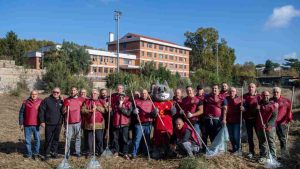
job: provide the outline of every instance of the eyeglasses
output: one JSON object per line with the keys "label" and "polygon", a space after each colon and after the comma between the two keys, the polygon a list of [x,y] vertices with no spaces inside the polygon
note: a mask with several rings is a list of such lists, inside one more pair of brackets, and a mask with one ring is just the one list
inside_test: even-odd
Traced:
{"label": "eyeglasses", "polygon": [[61,92],[55,91],[54,91],[51,93],[58,94]]}

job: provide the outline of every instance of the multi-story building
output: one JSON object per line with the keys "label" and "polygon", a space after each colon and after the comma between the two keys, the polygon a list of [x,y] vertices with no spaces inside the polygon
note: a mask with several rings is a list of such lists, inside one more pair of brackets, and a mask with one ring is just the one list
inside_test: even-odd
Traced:
{"label": "multi-story building", "polygon": [[[128,33],[119,40],[119,49],[121,53],[128,53],[136,55],[136,65],[141,66],[147,62],[154,61],[157,67],[162,66],[168,69],[173,73],[177,72],[183,77],[189,77],[189,53],[192,49],[190,48],[178,45],[174,43],[158,39],[132,33]],[[117,41],[108,42],[108,51],[116,51],[116,45]]]}
{"label": "multi-story building", "polygon": [[[117,54],[114,52],[92,49],[86,49],[87,53],[90,55],[91,59],[90,71],[87,75],[88,78],[95,81],[103,81],[106,76],[110,73],[115,72],[117,69]],[[32,68],[37,69],[41,69],[42,67],[42,63],[45,52],[47,52],[54,49],[59,50],[61,47],[61,45],[55,45],[53,46],[49,46],[43,47],[37,51],[35,51],[27,53],[27,57],[29,58],[28,62],[31,67]],[[124,70],[128,72],[136,72],[139,68],[139,66],[136,66],[136,56],[137,55],[120,53],[119,57],[120,65],[120,70]]]}

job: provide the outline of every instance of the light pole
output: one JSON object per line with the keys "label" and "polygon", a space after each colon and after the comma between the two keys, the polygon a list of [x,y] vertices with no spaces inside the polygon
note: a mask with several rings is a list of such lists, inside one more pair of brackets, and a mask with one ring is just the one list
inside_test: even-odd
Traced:
{"label": "light pole", "polygon": [[117,71],[119,74],[119,23],[120,17],[122,14],[122,12],[120,11],[116,11],[118,10],[114,11],[114,18],[116,22],[116,26],[117,38],[117,45],[116,43],[117,47]]}
{"label": "light pole", "polygon": [[216,68],[217,78],[219,82],[219,62],[218,49],[218,41],[216,44],[216,55],[217,61]]}

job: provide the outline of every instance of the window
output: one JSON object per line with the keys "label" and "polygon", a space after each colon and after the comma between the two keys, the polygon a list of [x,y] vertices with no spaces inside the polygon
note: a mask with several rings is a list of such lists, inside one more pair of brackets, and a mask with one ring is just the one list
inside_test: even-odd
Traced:
{"label": "window", "polygon": [[159,59],[163,59],[164,56],[161,54],[159,54]]}
{"label": "window", "polygon": [[184,50],[184,54],[186,54],[186,50]]}
{"label": "window", "polygon": [[141,42],[141,46],[144,47],[144,42]]}
{"label": "window", "polygon": [[156,43],[154,46],[154,49],[158,48],[157,47]]}
{"label": "window", "polygon": [[167,45],[165,48],[166,52],[168,49]]}
{"label": "window", "polygon": [[173,69],[174,68],[174,64],[170,63],[169,66],[170,69]]}
{"label": "window", "polygon": [[173,57],[175,56],[171,55],[169,57],[170,61],[171,60],[175,59]]}
{"label": "window", "polygon": [[186,69],[186,65],[184,65],[184,69]]}
{"label": "window", "polygon": [[101,67],[99,67],[98,70],[101,74],[103,72],[103,68]]}
{"label": "window", "polygon": [[175,56],[175,61],[177,61],[177,56]]}
{"label": "window", "polygon": [[173,52],[174,48],[170,47],[169,50],[171,52]]}
{"label": "window", "polygon": [[179,65],[179,69],[183,69],[183,65]]}
{"label": "window", "polygon": [[182,59],[185,61],[183,62],[186,62],[186,58]]}
{"label": "window", "polygon": [[111,57],[110,59],[110,63],[114,63],[114,58]]}
{"label": "window", "polygon": [[124,59],[124,64],[131,65],[132,65],[132,60],[126,59]]}
{"label": "window", "polygon": [[147,55],[148,57],[152,57],[152,53],[151,52],[147,52]]}
{"label": "window", "polygon": [[115,68],[111,68],[110,71],[110,73],[113,73],[113,69]]}
{"label": "window", "polygon": [[177,53],[177,49],[175,49],[176,54]]}
{"label": "window", "polygon": [[159,62],[159,67],[163,67],[163,63]]}
{"label": "window", "polygon": [[108,68],[104,68],[104,73],[108,73]]}
{"label": "window", "polygon": [[168,59],[168,55],[165,55],[165,59]]}
{"label": "window", "polygon": [[149,48],[152,48],[152,43],[147,43],[147,47]]}
{"label": "window", "polygon": [[94,74],[95,73],[97,72],[97,68],[95,66],[93,69]]}
{"label": "window", "polygon": [[100,62],[103,62],[103,58],[104,57],[100,56]]}
{"label": "window", "polygon": [[142,51],[142,56],[144,56],[144,51]]}
{"label": "window", "polygon": [[163,50],[164,48],[164,46],[160,45],[159,46],[159,50]]}
{"label": "window", "polygon": [[177,64],[175,64],[175,68],[177,69]]}
{"label": "window", "polygon": [[181,55],[183,52],[183,50],[180,49],[179,52]]}
{"label": "window", "polygon": [[157,53],[154,53],[154,58],[158,57],[157,56]]}
{"label": "window", "polygon": [[183,60],[183,58],[181,57],[179,57],[179,61],[182,62]]}
{"label": "window", "polygon": [[95,61],[97,61],[96,56],[93,56],[92,59],[93,63]]}
{"label": "window", "polygon": [[122,43],[122,48],[125,49],[126,49],[126,43]]}

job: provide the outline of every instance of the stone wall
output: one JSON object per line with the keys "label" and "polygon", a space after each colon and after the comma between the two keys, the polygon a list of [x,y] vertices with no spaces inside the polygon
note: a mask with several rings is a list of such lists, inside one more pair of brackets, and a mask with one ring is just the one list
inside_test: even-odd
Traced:
{"label": "stone wall", "polygon": [[36,89],[42,89],[44,84],[42,80],[42,76],[45,72],[44,70],[28,69],[26,69],[21,66],[16,66],[14,61],[4,60],[0,60],[0,93],[8,92],[9,91],[16,88],[17,87],[17,83],[20,82],[24,81],[27,85],[29,89],[29,90]]}

